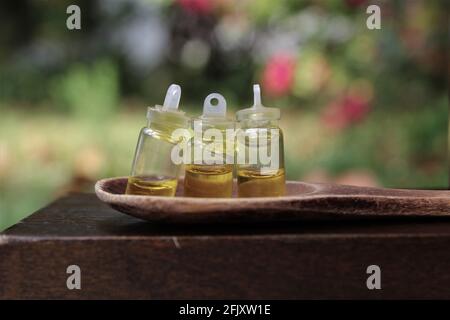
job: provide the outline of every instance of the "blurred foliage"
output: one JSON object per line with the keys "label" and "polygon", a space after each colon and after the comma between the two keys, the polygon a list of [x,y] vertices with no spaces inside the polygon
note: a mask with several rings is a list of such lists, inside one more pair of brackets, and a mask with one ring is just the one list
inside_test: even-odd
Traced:
{"label": "blurred foliage", "polygon": [[[285,131],[287,172],[290,179],[395,187],[446,188],[448,180],[447,148],[448,110],[447,85],[447,19],[445,1],[405,0],[369,1],[382,7],[382,29],[371,31],[366,28],[366,0],[128,0],[102,1],[98,0],[58,1],[25,0],[0,2],[0,175],[0,230],[65,192],[90,190],[99,177],[128,175],[139,128],[145,125],[145,106],[161,103],[169,83],[178,83],[183,87],[182,108],[194,116],[201,112],[204,97],[211,92],[219,92],[227,98],[231,118],[234,111],[252,103],[251,84],[257,82],[262,84],[264,105],[282,108],[281,128]],[[82,13],[82,30],[71,31],[66,28],[66,7],[71,4],[80,5]]]}
{"label": "blurred foliage", "polygon": [[112,115],[117,108],[119,95],[118,86],[118,76],[114,64],[104,61],[100,61],[90,68],[80,65],[76,65],[70,68],[67,73],[56,78],[52,84],[52,91],[53,100],[58,107],[65,108],[72,114],[77,117],[81,117],[87,119],[98,120],[106,116]]}

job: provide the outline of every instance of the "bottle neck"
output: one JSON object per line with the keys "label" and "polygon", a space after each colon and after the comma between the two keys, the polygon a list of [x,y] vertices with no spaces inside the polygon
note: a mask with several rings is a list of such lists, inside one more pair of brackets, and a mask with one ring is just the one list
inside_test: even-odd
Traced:
{"label": "bottle neck", "polygon": [[167,141],[171,143],[175,143],[179,142],[173,139],[172,134],[178,127],[167,123],[155,122],[148,120],[147,125],[144,129],[146,131],[157,138]]}
{"label": "bottle neck", "polygon": [[275,119],[267,119],[259,120],[250,119],[248,120],[243,120],[238,122],[240,128],[244,129],[253,128],[277,128],[279,125],[279,120]]}
{"label": "bottle neck", "polygon": [[172,131],[178,128],[188,128],[188,118],[184,114],[184,112],[178,111],[164,111],[159,105],[154,107],[149,107],[147,113],[147,127],[151,128],[152,127],[159,128],[164,130],[164,128],[168,128]]}

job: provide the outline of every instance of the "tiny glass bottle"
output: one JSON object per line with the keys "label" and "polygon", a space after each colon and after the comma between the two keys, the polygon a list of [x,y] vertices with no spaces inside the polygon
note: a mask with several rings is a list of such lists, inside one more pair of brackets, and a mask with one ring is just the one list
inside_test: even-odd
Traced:
{"label": "tiny glass bottle", "polygon": [[252,107],[240,110],[236,114],[238,128],[236,136],[236,152],[238,193],[238,197],[266,197],[281,196],[285,194],[285,178],[284,157],[283,134],[277,123],[280,118],[280,110],[276,108],[272,108],[264,107],[261,103],[260,85],[253,85],[254,97],[254,103]]}
{"label": "tiny glass bottle", "polygon": [[187,128],[189,120],[182,111],[178,111],[178,107],[181,94],[181,89],[178,85],[172,84],[168,89],[163,106],[159,105],[152,107],[148,107],[147,117],[148,121],[146,126],[140,132],[131,172],[126,189],[126,194],[135,195],[170,196],[174,196],[176,191],[181,166],[173,162],[171,158],[171,153],[174,146],[181,141],[172,138],[172,132],[179,128]]}
{"label": "tiny glass bottle", "polygon": [[[234,140],[228,133],[234,133],[234,121],[226,119],[226,102],[223,96],[216,93],[212,93],[205,98],[202,116],[192,121],[193,137],[190,141],[191,153],[191,163],[185,166],[184,195],[188,197],[215,197],[220,198],[232,196],[234,157]],[[218,101],[216,105],[210,103],[214,100]]]}

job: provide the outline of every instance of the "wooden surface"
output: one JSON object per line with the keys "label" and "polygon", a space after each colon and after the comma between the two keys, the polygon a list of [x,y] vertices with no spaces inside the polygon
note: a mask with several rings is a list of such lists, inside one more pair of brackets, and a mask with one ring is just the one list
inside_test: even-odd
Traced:
{"label": "wooden surface", "polygon": [[[393,298],[450,298],[450,218],[409,218],[356,222],[279,223],[243,225],[163,225],[145,222],[119,213],[102,203],[92,194],[72,194],[53,203],[0,234],[0,298],[86,298],[217,299],[290,299],[355,298],[370,299]],[[366,286],[366,267],[373,264],[381,266],[381,290],[368,290]],[[68,290],[66,286],[66,267],[73,264],[81,267],[81,290]]]}
{"label": "wooden surface", "polygon": [[[450,217],[450,190],[416,190],[361,187],[335,184],[313,183],[294,181],[286,181],[286,195],[282,197],[226,198],[205,198],[183,197],[183,180],[178,183],[177,197],[151,196],[147,197],[124,194],[127,182],[127,177],[101,179],[96,183],[95,188],[96,193],[99,198],[121,212],[149,221],[157,221],[181,223],[214,223],[268,221],[305,221],[355,219],[378,219],[386,216],[395,217],[413,216],[417,217],[428,216],[439,216]],[[234,188],[235,194],[237,188],[235,184]]]}

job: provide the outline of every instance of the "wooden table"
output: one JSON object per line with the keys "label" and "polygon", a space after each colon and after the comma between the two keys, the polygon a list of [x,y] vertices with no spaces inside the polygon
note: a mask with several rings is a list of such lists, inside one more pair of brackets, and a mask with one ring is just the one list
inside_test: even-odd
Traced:
{"label": "wooden table", "polygon": [[[92,194],[72,194],[56,201],[0,234],[0,298],[119,298],[180,299],[290,299],[355,298],[370,299],[393,298],[450,298],[450,219],[421,219],[383,220],[359,222],[336,222],[245,225],[161,225],[144,222],[112,210],[101,202]],[[69,265],[78,265],[81,270],[81,289],[69,290],[65,283],[70,274],[66,272]],[[378,265],[381,270],[381,290],[367,288],[366,281],[369,276],[366,272],[369,265]]]}

